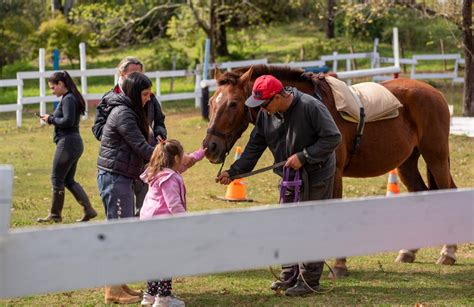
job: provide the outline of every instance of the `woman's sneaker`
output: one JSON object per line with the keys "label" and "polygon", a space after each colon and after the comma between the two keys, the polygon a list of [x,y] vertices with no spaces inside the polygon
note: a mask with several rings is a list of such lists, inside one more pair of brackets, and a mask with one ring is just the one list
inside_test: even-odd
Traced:
{"label": "woman's sneaker", "polygon": [[144,306],[150,306],[154,304],[155,302],[155,296],[152,295],[146,292],[144,292],[142,302],[141,300],[141,305]]}
{"label": "woman's sneaker", "polygon": [[173,295],[162,297],[161,297],[157,295],[154,302],[153,307],[185,307],[185,302],[178,299]]}

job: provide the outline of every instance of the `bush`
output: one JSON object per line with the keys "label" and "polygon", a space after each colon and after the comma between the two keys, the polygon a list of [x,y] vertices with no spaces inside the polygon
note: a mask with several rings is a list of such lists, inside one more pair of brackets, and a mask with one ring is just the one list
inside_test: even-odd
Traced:
{"label": "bush", "polygon": [[[458,28],[451,23],[440,17],[436,18],[427,18],[422,16],[418,13],[411,10],[392,10],[392,27],[398,27],[400,44],[406,50],[412,50],[415,52],[427,51],[433,53],[437,53],[440,51],[439,46],[441,38],[443,40],[446,53],[451,52],[459,52],[461,41],[455,38],[461,38],[461,34]],[[383,42],[391,43],[392,37],[392,28],[388,27],[384,31],[381,37]]]}
{"label": "bush", "polygon": [[[55,18],[42,22],[36,37],[36,43],[38,47],[44,47],[46,41],[46,49],[50,52],[56,48],[60,50],[60,52],[66,56],[72,64],[73,59],[79,59],[79,43],[88,41],[89,37],[89,30],[84,26],[68,24],[66,20],[62,15],[55,16]],[[89,46],[88,51],[89,55],[93,55],[96,51],[94,46]]]}
{"label": "bush", "polygon": [[154,43],[156,45],[154,48],[153,56],[144,59],[144,64],[147,71],[158,70],[172,70],[173,57],[177,58],[176,59],[176,70],[183,69],[189,69],[195,62],[187,54],[183,49],[178,48],[171,45],[169,41],[159,40]]}

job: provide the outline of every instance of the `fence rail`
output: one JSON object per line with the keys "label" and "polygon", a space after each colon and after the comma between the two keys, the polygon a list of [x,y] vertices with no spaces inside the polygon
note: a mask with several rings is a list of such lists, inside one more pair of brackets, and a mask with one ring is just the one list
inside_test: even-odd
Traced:
{"label": "fence rail", "polygon": [[[227,210],[186,214],[143,221],[128,219],[105,222],[66,225],[35,229],[15,229],[7,232],[4,226],[0,228],[0,297],[4,298],[85,288],[175,276],[184,276],[251,269],[276,264],[320,260],[335,257],[365,255],[379,252],[396,251],[402,248],[418,248],[447,243],[461,243],[474,241],[474,234],[472,220],[474,205],[474,189],[462,190],[449,190],[402,195],[397,197],[377,197],[346,200],[315,201],[306,203],[257,207],[241,210]],[[11,190],[8,195],[1,196],[10,203],[0,202],[2,213],[11,209]],[[131,266],[130,259],[142,259]],[[0,178],[6,177],[0,168]],[[304,244],[304,242],[318,242],[318,244]],[[289,224],[293,227],[280,227]]]}

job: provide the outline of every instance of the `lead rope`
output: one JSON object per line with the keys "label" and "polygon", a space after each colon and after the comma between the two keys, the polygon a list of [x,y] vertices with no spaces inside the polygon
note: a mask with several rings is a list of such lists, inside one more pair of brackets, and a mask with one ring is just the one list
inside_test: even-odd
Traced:
{"label": "lead rope", "polygon": [[221,165],[218,172],[216,177],[219,177],[220,173],[221,174],[223,167],[225,163],[226,157],[228,156],[229,152],[227,151],[225,155]]}
{"label": "lead rope", "polygon": [[[294,197],[293,202],[300,202],[300,190],[303,182],[300,178],[300,171],[298,170],[296,171],[292,181],[289,180],[290,174],[290,169],[285,167],[283,169],[283,178],[281,183],[280,192],[280,204],[285,203],[285,198],[288,187],[294,187]],[[328,267],[332,281],[331,287],[327,290],[317,290],[313,288],[308,284],[298,266],[296,264],[295,272],[299,272],[292,276],[289,280],[291,280],[300,276],[306,286],[313,292],[319,294],[324,294],[333,291],[336,285],[336,277],[331,267],[326,263],[328,262],[323,261],[326,266]],[[270,265],[269,270],[275,279],[279,281],[284,283],[286,282],[276,275],[271,266]]]}

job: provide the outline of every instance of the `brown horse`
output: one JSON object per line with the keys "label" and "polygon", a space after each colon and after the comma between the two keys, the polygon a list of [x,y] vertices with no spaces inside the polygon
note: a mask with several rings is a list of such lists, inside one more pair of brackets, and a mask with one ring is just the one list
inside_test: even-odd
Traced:
{"label": "brown horse", "polygon": [[[344,120],[336,110],[332,91],[324,78],[312,78],[301,70],[287,67],[258,65],[246,70],[227,72],[221,76],[216,71],[216,79],[218,83],[218,89],[209,101],[210,121],[203,145],[207,147],[206,156],[212,163],[222,163],[226,155],[251,122],[253,124],[257,110],[247,109],[244,104],[246,98],[250,96],[254,80],[260,75],[272,74],[287,86],[293,86],[303,92],[314,95],[315,91],[320,94],[324,103],[332,115],[342,135],[342,140],[336,152],[337,161],[334,190],[334,198],[342,198],[342,177],[370,177],[382,175],[393,169],[397,168],[402,181],[409,192],[440,189],[457,188],[450,173],[449,158],[449,140],[450,118],[447,102],[440,92],[426,83],[408,79],[396,79],[380,83],[396,96],[403,105],[397,118],[367,123],[364,129],[361,146],[357,151],[353,153],[353,147],[358,125]],[[454,264],[456,246],[445,246],[438,263],[445,264]],[[336,259],[335,269],[337,276],[344,276],[347,272],[346,259]],[[423,180],[418,168],[418,161],[421,154],[427,166],[428,186]],[[416,250],[402,252],[397,259],[401,262],[414,262]]]}

